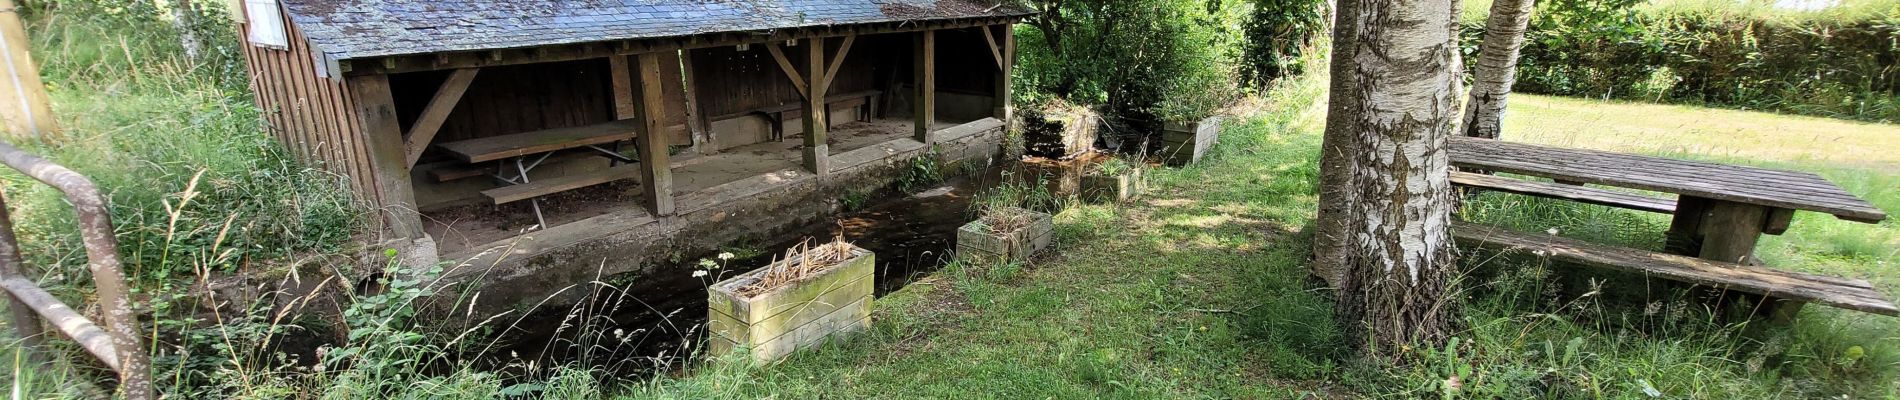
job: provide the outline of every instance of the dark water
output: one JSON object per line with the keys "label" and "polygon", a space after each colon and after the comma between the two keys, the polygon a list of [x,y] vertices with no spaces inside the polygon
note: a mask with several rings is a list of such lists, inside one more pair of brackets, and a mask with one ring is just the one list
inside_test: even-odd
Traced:
{"label": "dark water", "polygon": [[839,236],[876,254],[877,295],[881,297],[947,264],[957,228],[971,220],[973,196],[1009,177],[1004,168],[993,168],[985,172],[957,179],[911,196],[887,191],[881,201],[860,210],[846,212],[828,222],[810,225],[757,247],[765,254],[726,261],[725,267],[705,276],[693,276],[702,259],[713,260],[717,254],[706,254],[680,265],[666,266],[617,288],[599,288],[589,302],[556,312],[547,312],[528,318],[503,334],[505,347],[478,356],[496,369],[534,376],[538,366],[580,363],[600,370],[610,377],[640,377],[675,371],[688,360],[703,337],[706,318],[706,287],[720,280],[766,264],[777,254],[804,241],[822,242]]}

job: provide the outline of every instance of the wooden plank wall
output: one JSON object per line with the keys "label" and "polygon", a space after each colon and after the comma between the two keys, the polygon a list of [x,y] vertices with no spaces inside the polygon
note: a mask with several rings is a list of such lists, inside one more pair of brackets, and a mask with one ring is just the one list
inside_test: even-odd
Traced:
{"label": "wooden plank wall", "polygon": [[946,92],[989,96],[993,96],[997,68],[987,41],[983,37],[980,28],[938,30],[937,34],[937,88],[939,92]]}
{"label": "wooden plank wall", "polygon": [[[530,64],[483,68],[444,123],[434,140],[438,143],[550,129],[605,123],[615,120],[610,66],[606,58],[563,62]],[[431,71],[391,75],[391,85],[402,126],[408,130],[448,75],[449,71]],[[684,88],[676,54],[661,61],[674,68],[661,68],[667,79],[664,91],[671,144],[691,144],[685,125]],[[444,159],[432,149],[424,157],[423,162]]]}
{"label": "wooden plank wall", "polygon": [[[606,60],[580,60],[560,63],[530,64],[483,68],[445,120],[432,143],[440,143],[548,129],[598,124],[615,120]],[[391,89],[400,123],[405,132],[410,129],[449,73],[445,70],[390,75]],[[435,149],[424,153],[423,163],[439,159]]]}
{"label": "wooden plank wall", "polygon": [[[762,44],[753,44],[743,52],[732,46],[727,46],[690,50],[694,69],[693,74],[702,111],[709,116],[720,116],[773,106],[800,103],[802,97]],[[874,35],[859,38],[847,55],[829,92],[834,94],[871,90],[874,86],[874,73],[879,70],[880,58],[883,54],[894,50],[907,52],[908,45],[894,49],[878,37],[895,35]],[[804,44],[784,49],[793,65],[807,65]],[[838,45],[836,38],[827,47],[826,54],[834,54]]]}
{"label": "wooden plank wall", "polygon": [[[267,130],[276,137],[300,160],[347,177],[350,188],[371,203],[380,204],[381,200],[370,165],[366,143],[361,137],[360,118],[353,112],[355,105],[349,90],[342,81],[320,77],[317,72],[313,54],[301,32],[285,17],[283,22],[287,28],[289,49],[278,49],[252,45],[247,42],[242,47],[251,75],[251,85],[256,103],[268,123]],[[240,40],[248,36],[249,24],[240,25]]]}

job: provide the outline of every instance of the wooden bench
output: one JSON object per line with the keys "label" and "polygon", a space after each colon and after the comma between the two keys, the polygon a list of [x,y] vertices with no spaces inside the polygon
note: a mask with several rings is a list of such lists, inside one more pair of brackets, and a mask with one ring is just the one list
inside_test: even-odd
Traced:
{"label": "wooden bench", "polygon": [[637,120],[620,120],[601,124],[544,130],[456,141],[437,145],[463,161],[470,163],[501,160],[510,158],[594,145],[608,144],[620,141],[633,139],[640,127]]}
{"label": "wooden bench", "polygon": [[1453,171],[1450,179],[1454,185],[1525,195],[1574,201],[1584,203],[1668,214],[1676,212],[1677,204],[1676,200],[1651,197],[1630,193],[1592,188],[1576,185],[1540,182],[1482,174]]}
{"label": "wooden bench", "polygon": [[[777,139],[783,139],[784,125],[792,121],[802,120],[803,116],[801,111],[804,106],[800,103],[789,103],[711,117],[712,120],[726,120],[751,115],[763,117],[772,125],[772,138]],[[855,92],[835,94],[825,96],[827,111],[835,107],[865,107],[865,112],[860,115],[860,120],[867,120],[874,117],[878,110],[875,107],[877,97],[883,93],[877,90]]]}
{"label": "wooden bench", "polygon": [[1515,232],[1499,227],[1468,223],[1456,223],[1452,234],[1461,245],[1508,249],[1523,249],[1537,251],[1540,256],[1590,267],[1636,272],[1656,277],[1789,300],[1818,303],[1840,308],[1892,316],[1900,316],[1900,309],[1870,283],[1864,280],[1832,277],[1773,269],[1650,251],[1597,244],[1550,235]]}
{"label": "wooden bench", "polygon": [[490,198],[497,205],[536,198],[542,196],[621,180],[638,178],[641,172],[641,164],[622,164],[614,167],[594,169],[575,174],[567,174],[556,177],[535,180],[529,183],[509,185],[483,191],[483,195]]}
{"label": "wooden bench", "polygon": [[[464,140],[440,144],[439,148],[470,164],[492,161],[513,160],[516,174],[512,177],[499,173],[490,175],[507,185],[481,192],[498,205],[519,201],[640,176],[641,170],[635,160],[600,146],[633,139],[642,126],[637,120],[619,120],[600,124],[544,130]],[[625,164],[555,177],[535,180],[528,179],[530,171],[568,149],[585,149],[591,155],[606,157]],[[472,166],[468,168],[446,168],[430,173],[438,180],[446,181],[471,177],[470,170],[485,174],[488,169]],[[533,207],[538,222],[546,225],[537,201]]]}

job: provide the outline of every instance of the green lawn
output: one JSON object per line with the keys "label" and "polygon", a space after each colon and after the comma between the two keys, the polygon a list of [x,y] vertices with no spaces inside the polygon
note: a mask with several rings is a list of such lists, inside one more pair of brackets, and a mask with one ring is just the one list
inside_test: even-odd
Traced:
{"label": "green lawn", "polygon": [[[957,265],[878,301],[873,332],[766,368],[717,361],[693,368],[689,377],[664,379],[633,389],[632,397],[662,397],[1189,398],[1402,397],[1435,396],[1455,374],[1462,394],[1472,397],[1646,398],[1773,397],[1893,397],[1900,324],[1889,318],[1810,307],[1793,329],[1744,329],[1707,322],[1675,302],[1661,310],[1608,304],[1597,294],[1564,298],[1544,291],[1565,281],[1539,267],[1497,262],[1508,271],[1471,280],[1468,323],[1457,347],[1410,367],[1388,368],[1351,362],[1334,330],[1329,294],[1309,287],[1306,276],[1309,236],[1300,233],[1312,216],[1323,86],[1309,79],[1275,92],[1267,109],[1227,130],[1213,162],[1154,174],[1155,193],[1131,207],[1077,206],[1057,215],[1059,240],[1057,253],[1022,267],[982,270]],[[1516,95],[1505,136],[1515,140],[1673,155],[1817,171],[1890,210],[1900,209],[1894,149],[1900,147],[1900,128],[1798,117],[1669,106],[1618,104]],[[1870,279],[1896,294],[1896,224],[1864,225],[1804,214],[1789,235],[1771,238],[1761,252],[1773,265]],[[1477,199],[1466,216],[1528,226],[1561,225],[1572,234],[1620,242],[1659,237],[1661,216],[1497,196]]]}

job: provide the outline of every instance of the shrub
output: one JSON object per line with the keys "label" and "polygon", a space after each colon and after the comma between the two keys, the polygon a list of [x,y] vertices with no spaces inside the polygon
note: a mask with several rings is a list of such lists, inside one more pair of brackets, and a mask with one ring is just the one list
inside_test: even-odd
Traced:
{"label": "shrub", "polygon": [[[1703,104],[1885,122],[1900,122],[1900,42],[1900,2],[1889,0],[1850,1],[1827,9],[1807,11],[1779,8],[1764,0],[1738,3],[1687,0],[1644,3],[1636,0],[1558,0],[1539,3],[1520,64],[1516,90],[1532,93]],[[1476,62],[1475,49],[1483,29],[1482,13],[1466,13],[1464,23],[1466,62]]]}
{"label": "shrub", "polygon": [[1326,2],[1310,0],[1254,0],[1252,12],[1245,24],[1244,31],[1246,38],[1242,78],[1247,87],[1254,90],[1264,90],[1280,78],[1299,75],[1305,68],[1303,53],[1312,43],[1313,37],[1326,34]]}
{"label": "shrub", "polygon": [[1217,111],[1239,98],[1237,61],[1244,54],[1238,36],[1247,4],[1238,1],[1138,0],[1040,0],[1030,2],[1042,13],[1031,18],[1022,33],[1024,46],[1019,48],[1024,104],[1031,107],[1059,98],[1076,104],[1102,104],[1116,144],[1137,144],[1149,136],[1158,134],[1163,122],[1195,120]]}

